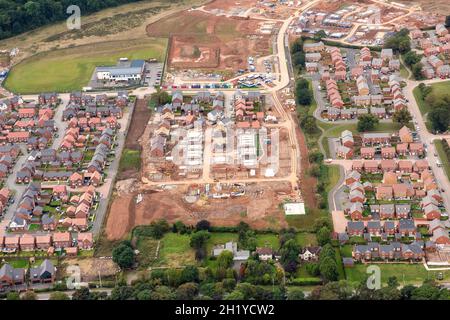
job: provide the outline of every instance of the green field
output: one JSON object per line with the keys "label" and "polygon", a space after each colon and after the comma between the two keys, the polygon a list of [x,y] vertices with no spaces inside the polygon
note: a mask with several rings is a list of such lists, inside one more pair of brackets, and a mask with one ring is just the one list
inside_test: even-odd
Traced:
{"label": "green field", "polygon": [[424,115],[428,112],[430,111],[423,98],[423,96],[418,86],[416,86],[413,90],[413,94],[415,98],[420,111],[422,115]]}
{"label": "green field", "polygon": [[325,189],[328,193],[339,181],[340,177],[340,169],[338,165],[329,165],[331,166],[327,166],[328,170],[328,182]]}
{"label": "green field", "polygon": [[[438,271],[427,271],[422,264],[378,264],[381,271],[381,278],[382,284],[386,284],[389,277],[396,276],[400,284],[400,285],[413,284],[420,284],[427,279],[436,279]],[[355,282],[359,282],[366,277],[366,270],[369,265],[357,264],[351,268],[345,268],[345,271],[348,281]],[[450,279],[450,271],[439,271],[444,273],[444,280]]]}
{"label": "green field", "polygon": [[115,65],[118,59],[122,57],[126,57],[130,59],[142,59],[155,58],[160,61],[164,60],[167,43],[167,39],[157,38],[145,40],[137,40],[106,42],[52,51],[39,54],[25,60],[13,67],[7,79],[4,84],[7,89],[16,93],[25,94],[31,94],[49,91],[64,92],[69,92],[75,90],[79,90],[88,84],[94,70],[96,66],[107,65]]}
{"label": "green field", "polygon": [[190,246],[190,235],[182,235],[174,233],[168,233],[162,238],[160,246],[159,257],[157,265],[162,266],[160,265],[172,267],[178,266],[191,265],[195,264],[195,257],[194,250]]}
{"label": "green field", "polygon": [[128,171],[126,170],[133,169],[139,172],[141,164],[140,151],[136,150],[126,149],[124,149],[120,160],[119,167],[119,172]]}
{"label": "green field", "polygon": [[311,246],[315,246],[317,245],[317,241],[316,236],[314,233],[309,233],[303,232],[305,233],[297,233],[296,238],[297,243],[302,247]]}
{"label": "green field", "polygon": [[[449,94],[450,92],[450,81],[446,81],[442,82],[439,82],[429,85],[432,89],[432,94],[438,95],[442,95]],[[416,86],[413,91],[414,96],[421,112],[423,116],[424,115],[431,110],[429,107],[425,102],[418,86]]]}
{"label": "green field", "polygon": [[446,153],[445,152],[443,146],[443,142],[440,140],[434,140],[434,143],[440,159],[443,165],[443,167],[444,169],[448,179],[450,179],[450,163]]}

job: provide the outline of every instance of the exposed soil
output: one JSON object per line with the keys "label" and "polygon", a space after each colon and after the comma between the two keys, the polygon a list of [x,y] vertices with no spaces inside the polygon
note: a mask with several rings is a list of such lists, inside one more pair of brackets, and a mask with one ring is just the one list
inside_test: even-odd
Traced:
{"label": "exposed soil", "polygon": [[[218,16],[198,11],[186,11],[172,15],[164,20],[147,26],[147,34],[152,37],[170,37],[168,62],[170,67],[177,69],[191,69],[189,68],[232,70],[245,69],[247,65],[247,56],[266,55],[270,54],[270,35],[261,35],[258,31],[262,22],[258,20],[235,17],[228,17]],[[195,46],[201,51],[199,56],[186,55],[186,52],[191,52]]]}
{"label": "exposed soil", "polygon": [[[134,110],[125,143],[125,149],[137,150],[141,151],[142,148],[138,141],[141,137],[149,120],[151,115],[151,111],[148,107],[148,101],[145,99],[138,99]],[[118,173],[118,180],[133,178],[139,178],[139,171],[135,169],[123,171]]]}
{"label": "exposed soil", "polygon": [[[254,228],[259,229],[271,228],[278,229],[287,226],[284,213],[278,207],[278,203],[289,196],[291,192],[290,182],[268,182],[249,185],[245,196],[237,198],[221,199],[205,199],[201,198],[194,204],[187,203],[183,198],[188,187],[180,186],[175,189],[158,192],[147,190],[119,196],[114,199],[106,227],[107,240],[117,240],[122,238],[137,225],[144,225],[160,219],[166,219],[170,224],[180,220],[189,225],[195,225],[199,220],[206,219],[216,226],[236,226],[240,221],[244,221]],[[143,196],[143,201],[136,205],[135,196],[140,192]]]}
{"label": "exposed soil", "polygon": [[[81,281],[85,282],[94,281],[99,279],[99,273],[103,279],[113,276],[119,271],[117,266],[111,259],[99,258],[90,258],[88,259],[67,259],[63,262],[65,267],[72,266],[79,266],[81,273]],[[64,273],[68,272],[65,269]]]}

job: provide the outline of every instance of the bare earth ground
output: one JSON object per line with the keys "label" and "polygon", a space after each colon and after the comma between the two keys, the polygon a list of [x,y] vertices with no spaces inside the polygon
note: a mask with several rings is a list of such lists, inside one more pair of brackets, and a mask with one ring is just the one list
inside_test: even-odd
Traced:
{"label": "bare earth ground", "polygon": [[[177,69],[198,68],[207,68],[237,70],[246,67],[248,55],[266,55],[270,53],[270,35],[262,35],[257,32],[262,21],[239,18],[228,18],[197,11],[184,11],[172,15],[161,21],[156,22],[147,26],[147,34],[152,37],[170,37],[169,66]],[[192,55],[195,46],[199,49],[201,55]]]}
{"label": "bare earth ground", "polygon": [[80,267],[81,275],[81,281],[86,282],[97,280],[99,279],[99,272],[102,278],[104,278],[115,275],[119,270],[117,266],[111,259],[103,258],[75,259],[69,258],[64,260],[64,266],[63,264],[64,272],[64,277],[69,275],[66,269],[69,266],[76,266]]}
{"label": "bare earth ground", "polygon": [[439,13],[445,15],[449,15],[450,13],[450,1],[446,0],[396,0],[397,2],[407,4],[417,3],[421,5],[422,10],[435,13]]}
{"label": "bare earth ground", "polygon": [[[118,181],[106,224],[105,233],[109,241],[123,239],[136,225],[144,225],[163,218],[172,223],[180,220],[187,224],[194,224],[202,219],[206,219],[214,225],[227,226],[233,226],[241,221],[245,221],[255,228],[279,228],[287,226],[284,214],[278,206],[292,192],[290,182],[270,182],[248,185],[245,196],[232,199],[221,200],[200,198],[196,203],[191,204],[184,201],[184,196],[188,190],[188,186],[179,186],[174,189],[162,191],[149,190],[142,187],[139,182],[140,178],[131,178],[127,175],[128,179]],[[133,148],[145,146],[148,142],[148,138],[143,137],[149,133],[145,128],[148,120],[146,103],[138,101],[134,116],[131,121],[130,129],[126,143],[127,148]],[[143,201],[136,205],[136,197],[140,192],[143,196]],[[139,172],[136,176],[140,176],[143,172]],[[146,148],[144,147],[144,158]],[[146,166],[141,166],[144,170]]]}
{"label": "bare earth ground", "polygon": [[170,224],[180,220],[189,225],[195,225],[199,220],[206,219],[213,225],[222,226],[236,226],[240,221],[244,221],[256,229],[272,228],[277,229],[287,226],[283,212],[278,208],[278,204],[290,194],[292,188],[288,182],[266,182],[248,186],[246,195],[235,199],[201,199],[194,204],[190,204],[184,201],[183,197],[188,188],[180,186],[174,189],[161,192],[149,191],[140,191],[143,195],[143,202],[135,204],[135,196],[140,192],[126,193],[116,197],[113,202],[106,226],[106,233],[108,240],[117,240],[122,238],[137,225],[143,225],[165,218]]}
{"label": "bare earth ground", "polygon": [[[125,143],[125,148],[133,150],[143,150],[138,140],[140,139],[144,131],[151,114],[146,100],[142,99],[138,99],[132,116],[131,123],[127,136]],[[118,176],[118,180],[126,179],[131,178],[137,178],[140,173],[136,170],[126,170],[128,171],[119,172]]]}

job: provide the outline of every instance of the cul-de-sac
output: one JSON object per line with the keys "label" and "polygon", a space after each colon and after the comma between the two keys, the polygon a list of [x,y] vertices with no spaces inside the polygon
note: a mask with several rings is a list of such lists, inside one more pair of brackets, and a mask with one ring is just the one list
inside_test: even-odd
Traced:
{"label": "cul-de-sac", "polygon": [[450,300],[450,3],[442,0],[172,0],[128,0],[94,1],[32,0],[0,2],[0,299],[15,300],[356,300]]}

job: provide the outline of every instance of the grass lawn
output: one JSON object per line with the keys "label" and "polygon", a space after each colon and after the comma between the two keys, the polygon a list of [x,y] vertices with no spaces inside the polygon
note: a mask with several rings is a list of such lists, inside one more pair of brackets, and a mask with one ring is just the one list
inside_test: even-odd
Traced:
{"label": "grass lawn", "polygon": [[154,238],[146,237],[138,237],[137,244],[137,248],[139,251],[139,255],[138,253],[137,258],[139,265],[139,267],[144,268],[149,266],[155,261],[155,257],[158,243],[158,241],[153,239]]}
{"label": "grass lawn", "polygon": [[443,165],[443,167],[447,176],[448,179],[450,179],[450,163],[448,158],[444,150],[443,146],[443,142],[440,140],[434,140],[434,143],[440,159]]}
{"label": "grass lawn", "polygon": [[40,229],[40,224],[31,224],[29,227],[28,231],[36,231]]}
{"label": "grass lawn", "polygon": [[340,252],[342,257],[352,257],[352,253],[353,247],[352,245],[345,245],[340,247]]}
{"label": "grass lawn", "polygon": [[339,248],[335,248],[336,261],[339,275],[339,280],[342,280],[346,279],[346,275],[343,264],[342,259],[341,253]]}
{"label": "grass lawn", "polygon": [[[378,264],[381,270],[381,278],[382,284],[386,284],[389,277],[396,276],[401,285],[410,284],[420,284],[427,279],[435,279],[439,271],[428,271],[425,268],[422,264]],[[358,264],[354,264],[356,266],[344,269],[348,280],[354,282],[359,282],[367,275],[366,272],[368,265]],[[441,271],[444,275],[444,281],[450,279],[450,271]]]}
{"label": "grass lawn", "polygon": [[286,216],[286,220],[290,227],[294,227],[301,232],[310,232],[313,230],[313,226],[316,219],[322,217],[329,215],[326,210],[313,209],[306,207],[306,215],[292,215]]}
{"label": "grass lawn", "polygon": [[415,98],[421,113],[423,115],[430,111],[428,106],[426,105],[421,92],[418,86],[416,86],[413,90],[413,94]]}
{"label": "grass lawn", "polygon": [[11,265],[14,268],[28,268],[29,264],[29,260],[26,258],[24,259],[13,259],[7,260],[7,263]]}
{"label": "grass lawn", "polygon": [[339,182],[340,176],[340,170],[338,165],[329,165],[331,166],[327,166],[328,170],[328,179],[325,190],[328,192]]}
{"label": "grass lawn", "polygon": [[297,243],[302,247],[311,246],[315,246],[317,245],[317,241],[316,236],[314,233],[308,233],[305,232],[301,233],[297,233],[296,238]]}
{"label": "grass lawn", "polygon": [[46,52],[31,57],[14,66],[4,84],[5,88],[16,93],[27,94],[46,92],[67,92],[75,90],[79,90],[88,83],[96,66],[107,65],[115,65],[118,59],[122,57],[127,57],[130,59],[142,59],[155,58],[163,62],[167,44],[167,40],[159,38],[144,40],[112,41]]}
{"label": "grass lawn", "polygon": [[[442,81],[444,82],[440,82],[434,83],[430,85],[432,89],[432,93],[436,95],[441,95],[448,94],[450,90],[450,81]],[[413,91],[414,96],[421,112],[422,114],[423,115],[430,111],[429,107],[425,102],[418,86],[416,86]]]}
{"label": "grass lawn", "polygon": [[159,258],[157,265],[162,265],[170,267],[190,265],[196,264],[194,250],[190,246],[190,235],[183,235],[172,233],[167,233],[161,241],[160,247]]}
{"label": "grass lawn", "polygon": [[257,246],[260,247],[270,247],[276,250],[280,249],[279,248],[279,240],[278,235],[274,234],[258,234],[256,238],[257,238]]}
{"label": "grass lawn", "polygon": [[131,169],[138,171],[140,170],[141,162],[141,156],[140,151],[136,150],[126,149],[124,149],[120,160],[119,167],[119,171],[122,172]]}
{"label": "grass lawn", "polygon": [[[319,127],[320,126],[327,131],[324,133],[325,137],[339,137],[341,133],[345,130],[349,130],[354,134],[361,134],[357,130],[357,123],[342,124],[338,125],[330,123],[319,123]],[[397,131],[401,129],[401,125],[391,122],[380,122],[372,132],[387,132],[391,133]],[[414,127],[413,123],[409,123],[408,127],[413,128]]]}

